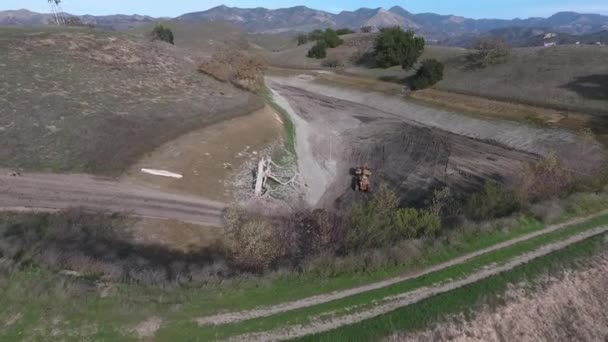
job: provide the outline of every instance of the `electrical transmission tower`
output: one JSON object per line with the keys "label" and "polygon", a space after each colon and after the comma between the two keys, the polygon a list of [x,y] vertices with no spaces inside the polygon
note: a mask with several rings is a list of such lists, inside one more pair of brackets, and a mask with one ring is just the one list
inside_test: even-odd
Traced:
{"label": "electrical transmission tower", "polygon": [[62,11],[61,4],[61,0],[48,0],[48,2],[51,7],[51,11],[55,17],[55,21],[57,25],[65,25],[66,21],[63,10]]}

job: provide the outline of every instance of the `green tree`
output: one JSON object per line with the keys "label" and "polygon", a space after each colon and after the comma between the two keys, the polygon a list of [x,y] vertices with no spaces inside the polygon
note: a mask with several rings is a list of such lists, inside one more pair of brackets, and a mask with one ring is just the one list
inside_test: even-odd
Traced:
{"label": "green tree", "polygon": [[382,29],[376,40],[374,52],[374,59],[377,66],[383,68],[388,68],[393,66],[400,65],[406,70],[412,69],[424,50],[425,40],[421,37],[416,37],[413,31],[404,31],[399,27]]}
{"label": "green tree", "polygon": [[309,33],[308,37],[309,41],[317,41],[323,39],[324,35],[325,34],[323,30],[317,29]]}
{"label": "green tree", "polygon": [[365,26],[360,28],[362,34],[363,33],[371,33],[373,31],[373,27],[371,26]]}
{"label": "green tree", "polygon": [[152,39],[155,40],[159,40],[172,44],[174,44],[174,35],[171,29],[161,24],[157,24],[154,28],[152,32]]}
{"label": "green tree", "polygon": [[476,51],[467,56],[467,61],[470,68],[485,68],[489,66],[505,63],[508,61],[511,54],[511,49],[509,45],[500,39],[481,39],[475,43],[474,48]]}
{"label": "green tree", "polygon": [[326,57],[327,55],[327,44],[324,40],[320,40],[309,50],[307,56],[310,58],[322,59]]}
{"label": "green tree", "polygon": [[470,196],[465,205],[464,212],[467,218],[477,221],[492,219],[506,216],[513,213],[520,208],[521,204],[516,195],[512,192],[505,190],[500,184],[493,180],[486,182],[486,183],[481,191]]}
{"label": "green tree", "polygon": [[335,48],[342,44],[343,40],[338,36],[337,32],[331,29],[326,29],[326,31],[325,31],[322,39],[323,39],[329,48]]}
{"label": "green tree", "polygon": [[414,89],[424,89],[429,87],[435,84],[443,79],[444,65],[440,62],[435,59],[428,59],[423,61],[414,78],[413,85]]}
{"label": "green tree", "polygon": [[337,35],[341,36],[342,35],[352,34],[355,33],[354,31],[348,28],[344,28],[336,30]]}
{"label": "green tree", "polygon": [[298,47],[299,46],[308,43],[309,39],[308,35],[304,34],[301,34],[297,36]]}

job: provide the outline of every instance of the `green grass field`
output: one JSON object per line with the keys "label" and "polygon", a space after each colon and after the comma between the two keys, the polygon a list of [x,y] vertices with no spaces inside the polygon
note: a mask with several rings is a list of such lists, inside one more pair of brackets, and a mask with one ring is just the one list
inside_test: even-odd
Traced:
{"label": "green grass field", "polygon": [[537,278],[547,274],[557,275],[565,269],[581,267],[588,260],[595,255],[605,251],[607,244],[602,236],[572,245],[564,249],[534,260],[512,270],[455,290],[435,296],[410,306],[402,308],[381,316],[325,333],[297,339],[299,341],[371,341],[380,340],[394,333],[412,332],[430,327],[434,323],[439,322],[461,313],[470,318],[474,316],[474,310],[484,305],[496,306],[502,304],[501,297],[507,289],[508,285],[523,282],[533,283]]}
{"label": "green grass field", "polygon": [[[335,309],[339,311],[350,305],[369,303],[372,299],[398,293],[470,272],[489,263],[502,260],[553,240],[562,238],[605,222],[608,218],[603,217],[589,223],[566,229],[476,259],[457,267],[365,294],[281,315],[230,325],[207,328],[198,327],[192,319],[226,311],[249,309],[357,286],[425,268],[486,247],[541,229],[543,225],[534,220],[523,219],[511,229],[476,231],[453,237],[447,245],[430,245],[420,257],[410,263],[364,273],[346,274],[329,278],[308,274],[279,274],[265,278],[240,278],[194,285],[182,285],[146,286],[128,283],[108,283],[92,278],[73,279],[55,274],[43,267],[31,265],[15,269],[0,267],[0,289],[5,295],[0,300],[0,305],[6,309],[0,315],[0,321],[19,316],[16,324],[0,328],[0,340],[18,337],[37,339],[55,329],[62,338],[75,341],[84,338],[119,340],[130,340],[133,336],[129,329],[151,317],[159,317],[163,322],[156,336],[158,340],[174,340],[178,338],[202,340],[280,326],[284,324],[306,321],[312,315]],[[580,201],[581,207],[572,208],[562,219],[603,209],[602,200]]]}

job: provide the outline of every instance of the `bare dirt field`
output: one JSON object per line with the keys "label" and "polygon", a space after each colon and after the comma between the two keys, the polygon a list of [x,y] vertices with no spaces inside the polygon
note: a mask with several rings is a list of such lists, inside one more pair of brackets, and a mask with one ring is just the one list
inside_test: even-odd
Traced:
{"label": "bare dirt field", "polygon": [[83,175],[25,174],[21,176],[11,176],[7,170],[1,170],[0,175],[0,208],[9,209],[29,208],[38,209],[67,209],[73,207],[83,207],[89,209],[125,213],[129,215],[150,218],[170,219],[197,224],[213,226],[222,226],[223,204],[203,198],[165,193],[126,183],[119,183]]}
{"label": "bare dirt field", "polygon": [[554,152],[567,162],[567,167],[576,173],[588,173],[601,167],[604,157],[601,145],[566,130],[542,128],[505,121],[475,118],[408,102],[399,97],[339,88],[317,82],[312,74],[287,77],[271,77],[268,84],[283,100],[283,104],[294,118],[300,171],[309,187],[308,202],[313,205],[340,207],[361,198],[352,191],[351,168],[367,163],[374,171],[373,182],[384,181],[399,191],[403,204],[414,204],[425,199],[435,185],[446,184],[456,190],[465,191],[478,186],[486,179],[493,178],[509,184],[522,169],[523,164]]}
{"label": "bare dirt field", "polygon": [[[235,173],[242,168],[245,163],[258,160],[261,152],[280,139],[283,129],[279,116],[269,106],[248,115],[224,121],[182,136],[158,148],[147,155],[131,167],[122,179],[125,181],[164,191],[201,196],[224,202],[234,201],[233,187],[231,183]],[[183,179],[176,179],[145,174],[141,172],[141,168],[168,170],[183,175]]]}
{"label": "bare dirt field", "polygon": [[531,289],[529,284],[512,285],[509,291],[504,297],[506,304],[497,308],[484,308],[476,313],[474,319],[468,320],[461,316],[438,324],[428,331],[409,334],[397,334],[390,337],[388,341],[575,341],[605,341],[608,337],[608,286],[608,253],[603,253],[592,260],[590,267],[580,270],[569,270],[557,277],[549,275],[535,288]]}

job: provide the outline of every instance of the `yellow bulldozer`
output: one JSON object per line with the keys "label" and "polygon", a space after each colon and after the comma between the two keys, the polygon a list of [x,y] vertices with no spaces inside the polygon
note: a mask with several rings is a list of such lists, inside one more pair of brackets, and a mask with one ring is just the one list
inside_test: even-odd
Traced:
{"label": "yellow bulldozer", "polygon": [[357,167],[355,170],[355,175],[357,178],[357,186],[359,191],[364,192],[368,192],[370,189],[370,180],[372,173],[370,168],[366,165],[362,167]]}

